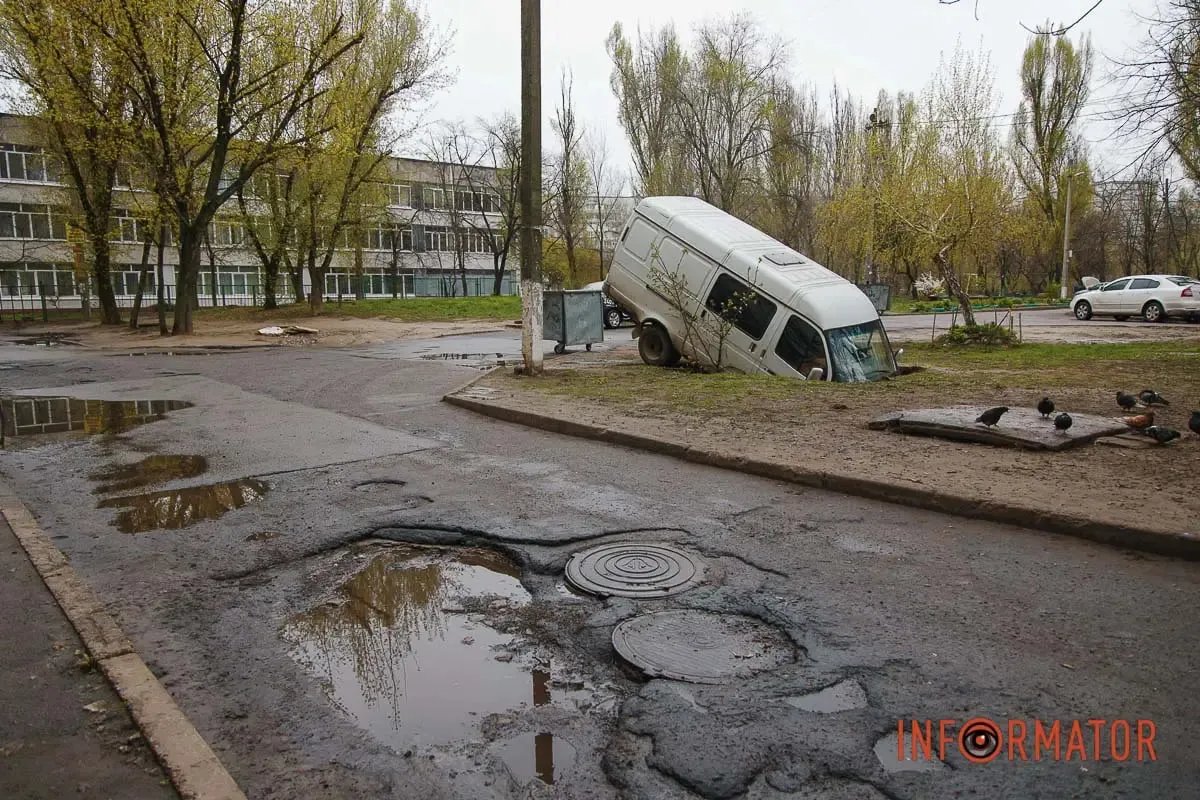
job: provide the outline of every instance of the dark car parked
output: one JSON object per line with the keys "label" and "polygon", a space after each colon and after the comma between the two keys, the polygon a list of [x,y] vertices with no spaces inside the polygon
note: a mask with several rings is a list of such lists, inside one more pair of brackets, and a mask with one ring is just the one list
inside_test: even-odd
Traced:
{"label": "dark car parked", "polygon": [[606,329],[612,329],[620,327],[623,323],[633,322],[632,316],[622,307],[609,297],[603,293],[604,282],[595,282],[582,287],[588,290],[598,290],[602,292],[603,306],[603,324]]}

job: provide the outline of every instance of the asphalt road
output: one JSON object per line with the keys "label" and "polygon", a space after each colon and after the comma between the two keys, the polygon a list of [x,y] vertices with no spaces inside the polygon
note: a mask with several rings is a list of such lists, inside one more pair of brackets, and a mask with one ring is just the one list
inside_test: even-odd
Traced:
{"label": "asphalt road", "polygon": [[[251,798],[470,797],[689,798],[1186,797],[1200,781],[1200,720],[1195,713],[1200,567],[1057,536],[855,499],[498,423],[437,402],[473,372],[423,352],[285,349],[186,356],[103,356],[62,349],[18,362],[0,347],[3,388],[94,399],[182,400],[195,404],[116,434],[59,433],[44,445],[0,452],[0,471],[107,604],[155,672]],[[1050,759],[972,764],[952,745],[938,770],[890,769],[883,765],[899,720],[962,720],[979,716],[1004,721],[1153,720],[1153,762],[1103,758],[1065,761]],[[640,612],[681,607],[749,617],[791,642],[783,666],[719,686],[644,679],[613,654],[612,626]],[[565,590],[561,572],[570,554],[597,542],[674,542],[709,562],[705,582],[689,592],[654,601],[600,600]],[[501,550],[519,569],[427,563],[374,561],[387,541],[480,546]],[[122,465],[173,455],[202,456],[202,472],[161,469],[154,487],[115,489]],[[851,681],[847,710],[817,714],[805,695]],[[510,599],[460,598],[446,586],[484,575]],[[512,708],[512,681],[532,680],[531,702]],[[457,336],[457,353],[493,352]],[[177,489],[178,493],[138,500],[139,493]],[[446,742],[434,734],[444,728],[461,732]]]}

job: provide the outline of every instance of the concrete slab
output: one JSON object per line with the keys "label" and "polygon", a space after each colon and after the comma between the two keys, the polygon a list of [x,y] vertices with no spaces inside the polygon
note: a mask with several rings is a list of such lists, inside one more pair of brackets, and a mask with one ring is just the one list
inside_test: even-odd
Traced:
{"label": "concrete slab", "polygon": [[893,412],[874,419],[867,426],[873,430],[884,430],[1002,446],[1018,447],[1023,449],[1060,451],[1089,444],[1100,438],[1119,435],[1128,431],[1128,427],[1119,419],[1085,414],[1071,414],[1074,424],[1065,434],[1056,430],[1052,419],[1043,419],[1036,409],[1011,408],[995,427],[989,428],[974,421],[987,409],[982,406],[953,406],[941,408],[921,409]]}

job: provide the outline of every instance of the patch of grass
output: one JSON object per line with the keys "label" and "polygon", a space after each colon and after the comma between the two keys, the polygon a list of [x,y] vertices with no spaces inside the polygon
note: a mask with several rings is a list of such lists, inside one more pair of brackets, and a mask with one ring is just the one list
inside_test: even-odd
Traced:
{"label": "patch of grass", "polygon": [[685,369],[661,369],[638,364],[575,370],[551,370],[538,380],[519,379],[522,388],[583,401],[596,401],[627,413],[660,412],[705,418],[780,413],[803,417],[806,409],[819,412],[841,403],[858,408],[892,408],[918,397],[944,404],[976,401],[1005,389],[1096,392],[1098,400],[1117,389],[1136,391],[1151,386],[1178,396],[1183,406],[1191,396],[1200,399],[1200,340],[1190,341],[1091,345],[1027,344],[1015,348],[995,347],[949,348],[926,344],[905,344],[904,365],[920,365],[927,369],[890,380],[861,384],[810,382],[775,376],[731,373],[705,374]]}
{"label": "patch of grass", "polygon": [[1004,326],[994,323],[986,323],[981,325],[956,325],[937,339],[937,344],[944,346],[1017,346],[1016,334]]}
{"label": "patch of grass", "polygon": [[[325,303],[320,316],[363,318],[381,318],[404,322],[448,321],[474,319],[499,320],[515,320],[521,317],[521,298],[514,296],[483,296],[476,297],[440,298],[368,299],[339,304],[335,301]],[[266,312],[262,308],[234,307],[198,309],[196,315],[198,320],[267,321],[307,318],[312,316],[307,303],[295,303]]]}

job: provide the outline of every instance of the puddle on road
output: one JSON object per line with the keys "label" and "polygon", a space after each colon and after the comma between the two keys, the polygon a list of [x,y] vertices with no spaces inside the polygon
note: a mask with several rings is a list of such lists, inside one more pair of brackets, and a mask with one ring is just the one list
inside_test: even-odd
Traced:
{"label": "puddle on road", "polygon": [[12,344],[27,346],[50,347],[64,345],[77,346],[81,344],[78,340],[70,338],[70,335],[65,333],[45,333],[41,334],[20,335],[12,340]]}
{"label": "puddle on road", "polygon": [[500,360],[500,364],[504,365],[505,354],[501,353],[436,353],[420,355],[419,358],[425,360],[452,360],[475,361],[494,359]]}
{"label": "puddle on road", "polygon": [[269,490],[269,486],[261,480],[250,478],[188,488],[104,499],[98,504],[98,508],[122,508],[113,523],[118,530],[127,533],[139,533],[155,530],[183,528],[205,520],[217,519],[229,511],[239,508],[263,497]]}
{"label": "puddle on road", "polygon": [[176,480],[195,477],[206,472],[208,465],[207,459],[197,455],[159,455],[155,454],[131,464],[114,465],[91,474],[91,479],[102,483],[94,490],[94,494],[112,494]]}
{"label": "puddle on road", "polygon": [[535,779],[552,786],[558,777],[574,763],[577,750],[569,743],[549,732],[524,734],[510,739],[498,749],[497,753],[515,780],[523,785]]}
{"label": "puddle on road", "polygon": [[[898,738],[896,733],[892,732],[881,739],[874,746],[875,755],[886,771],[891,772],[930,772],[945,769],[946,765],[935,757],[929,760],[919,759],[913,759],[911,751],[905,750],[903,759],[897,757],[897,746]],[[911,746],[911,741],[906,741],[906,746]]]}
{"label": "puddle on road", "polygon": [[845,680],[815,692],[795,697],[786,698],[785,702],[794,707],[804,711],[819,713],[833,713],[864,708],[868,705],[867,695],[861,684],[854,680]]}
{"label": "puddle on road", "polygon": [[401,753],[414,746],[443,744],[470,736],[482,719],[489,714],[582,698],[582,692],[560,691],[553,686],[549,664],[528,664],[508,650],[515,638],[487,626],[481,615],[464,613],[465,600],[498,597],[511,606],[525,605],[531,598],[518,579],[519,567],[496,552],[480,549],[452,550],[404,545],[375,552],[365,566],[338,589],[335,599],[289,620],[282,636],[293,645],[293,656],[322,682],[328,695],[338,707],[379,740]]}
{"label": "puddle on road", "polygon": [[192,403],[174,400],[86,400],[65,396],[13,396],[0,399],[0,413],[3,417],[1,444],[9,437],[22,439],[25,446],[34,446],[55,440],[39,438],[59,434],[81,432],[86,435],[119,434],[139,426],[163,419],[168,412],[191,407]]}

